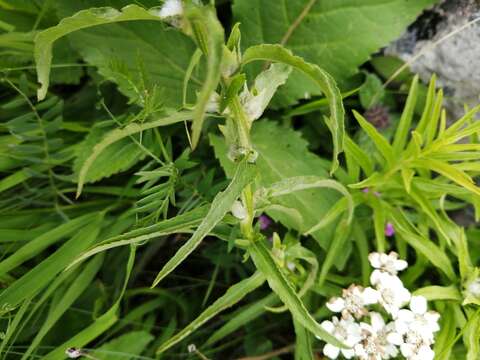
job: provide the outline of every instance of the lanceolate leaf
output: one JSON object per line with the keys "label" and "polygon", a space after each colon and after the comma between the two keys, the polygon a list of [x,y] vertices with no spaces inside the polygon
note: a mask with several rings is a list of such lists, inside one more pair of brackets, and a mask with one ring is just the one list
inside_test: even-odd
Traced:
{"label": "lanceolate leaf", "polygon": [[334,152],[331,172],[334,172],[338,166],[338,156],[343,150],[344,134],[345,130],[344,121],[344,112],[341,94],[333,78],[319,66],[309,63],[300,57],[294,55],[288,50],[282,46],[278,45],[258,45],[247,49],[244,54],[242,60],[244,65],[256,60],[261,60],[277,62],[287,64],[309,76],[317,85],[329,101],[330,117],[325,119],[328,127],[332,135],[334,148]]}
{"label": "lanceolate leaf", "polygon": [[254,180],[256,173],[255,165],[250,164],[244,159],[238,165],[235,173],[229,186],[215,197],[206,216],[191,237],[164,266],[157,276],[152,285],[152,287],[156,286],[161,280],[171,272],[192,252],[193,252],[203,239],[222,219],[231,208],[233,204],[239,197],[244,188]]}
{"label": "lanceolate leaf", "polygon": [[265,277],[262,273],[258,272],[248,278],[243,280],[238,283],[231,286],[224,295],[219,298],[198,317],[181,331],[161,345],[157,350],[157,354],[165,351],[188,336],[206,322],[219,313],[241,301],[245,296],[262,285],[265,281]]}
{"label": "lanceolate leaf", "polygon": [[346,347],[333,336],[324,330],[316,320],[312,316],[296,293],[294,289],[280,269],[273,258],[271,253],[264,242],[259,240],[251,244],[248,249],[256,266],[266,277],[269,285],[291,312],[293,318],[308,330],[318,337],[333,345],[344,348]]}
{"label": "lanceolate leaf", "polygon": [[195,6],[188,9],[186,16],[190,22],[198,44],[205,56],[207,61],[207,66],[206,77],[203,83],[202,88],[198,96],[193,116],[192,129],[192,145],[195,149],[199,139],[206,110],[211,97],[218,85],[220,79],[224,39],[224,32],[222,26],[217,18],[214,10],[211,6],[197,7]]}

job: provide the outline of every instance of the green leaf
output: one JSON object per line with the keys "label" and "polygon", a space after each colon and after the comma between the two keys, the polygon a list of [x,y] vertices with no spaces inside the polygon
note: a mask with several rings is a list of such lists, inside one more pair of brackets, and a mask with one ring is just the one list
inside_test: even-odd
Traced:
{"label": "green leaf", "polygon": [[5,274],[33,257],[51,245],[84,227],[91,222],[95,220],[98,214],[88,214],[76,218],[58,226],[55,228],[35,238],[17,250],[10,256],[0,262],[0,275]]}
{"label": "green leaf", "polygon": [[71,239],[66,242],[56,251],[46,259],[26,273],[0,294],[0,306],[15,306],[25,299],[30,298],[45,286],[70,264],[79,254],[95,241],[99,233],[103,216],[97,214],[95,219],[83,228],[81,232],[77,232]]}
{"label": "green leaf", "polygon": [[[308,151],[308,143],[302,138],[298,132],[282,127],[271,121],[262,120],[253,123],[251,135],[254,149],[259,153],[256,163],[259,175],[259,185],[266,188],[284,179],[300,176],[314,176],[327,179],[328,173],[322,160],[314,154]],[[312,189],[308,191],[297,192],[275,198],[275,203],[287,208],[293,209],[294,213],[302,216],[303,220],[300,224],[297,216],[291,216],[287,211],[277,211],[272,208],[266,211],[269,216],[289,228],[294,229],[302,233],[309,230],[318,223],[338,200],[338,193],[329,189]],[[210,141],[214,148],[216,156],[220,161],[223,168],[230,178],[233,173],[233,164],[227,157],[228,150],[224,140],[211,134]],[[333,235],[333,226],[312,232],[312,235],[324,249],[328,248]]]}
{"label": "green leaf", "polygon": [[133,331],[116,338],[108,342],[96,349],[93,353],[102,360],[115,360],[121,358],[126,360],[129,359],[138,359],[140,356],[146,349],[148,345],[154,338],[154,336],[145,331]]}
{"label": "green leaf", "polygon": [[308,311],[302,301],[295,292],[292,286],[283,273],[278,267],[270,251],[263,241],[254,241],[248,248],[250,254],[256,266],[266,277],[269,285],[291,312],[293,318],[316,336],[337,347],[345,348],[345,346],[333,336],[324,330],[316,321]]}
{"label": "green leaf", "polygon": [[315,358],[312,351],[313,345],[311,335],[311,333],[306,330],[301,324],[294,320],[293,320],[296,338],[295,341],[295,360],[314,360]]}
{"label": "green leaf", "polygon": [[52,58],[52,47],[54,42],[62,37],[67,35],[72,32],[90,27],[95,26],[124,21],[141,20],[160,20],[160,18],[152,13],[136,5],[130,5],[125,7],[120,12],[116,9],[107,7],[101,8],[94,8],[81,11],[71,17],[62,19],[58,25],[43,31],[38,34],[35,40],[35,58],[37,66],[38,80],[41,85],[37,95],[39,100],[43,100],[47,93],[49,82],[50,69]]}
{"label": "green leaf", "polygon": [[[142,148],[129,138],[124,138],[111,145],[100,154],[90,168],[85,179],[85,183],[90,183],[95,182],[105,177],[108,177],[119,172],[127,170],[140,160],[146,155]],[[77,155],[75,160],[73,169],[77,178],[83,165],[87,159],[92,153],[95,146],[103,140],[104,136],[115,129],[113,121],[98,122],[93,126],[87,136],[77,149]],[[152,141],[152,133],[148,131],[144,134],[135,134],[135,140],[139,142],[146,143],[147,147]]]}
{"label": "green leaf", "polygon": [[413,292],[414,295],[421,296],[425,297],[428,301],[441,300],[447,300],[462,301],[462,296],[458,290],[455,286],[451,285],[452,286],[429,286],[418,289]]}
{"label": "green leaf", "polygon": [[453,347],[455,343],[456,333],[456,327],[455,316],[454,312],[453,307],[447,304],[445,308],[441,314],[441,319],[440,330],[436,337],[434,349],[435,353],[435,360],[448,360],[452,358],[451,352]]}
{"label": "green leaf", "polygon": [[[82,57],[87,64],[95,66],[103,77],[116,83],[120,91],[141,106],[151,97],[168,107],[176,108],[182,105],[182,85],[191,57],[195,51],[195,43],[184,34],[164,24],[158,16],[158,7],[146,10],[136,5],[129,5],[121,10],[106,8],[95,9],[99,2],[95,0],[55,2],[58,15],[69,26],[70,21],[79,21],[78,25],[84,26],[81,31],[71,32],[61,23],[43,35],[43,39],[47,44],[55,34],[53,30],[63,33],[68,30],[68,39],[71,45]],[[201,85],[202,70],[191,77],[191,86],[189,90],[190,100]],[[37,63],[37,68],[45,69],[46,62]],[[42,45],[37,43],[36,47],[40,54]],[[104,24],[94,27],[92,21]],[[108,12],[112,10],[112,18],[108,17]],[[107,16],[102,17],[102,12],[107,12]],[[80,10],[89,7],[94,8],[89,10]],[[121,1],[120,6],[129,2]],[[115,10],[118,17],[113,16]],[[150,2],[153,6],[156,2]],[[132,16],[130,20],[125,19]]]}
{"label": "green leaf", "polygon": [[372,175],[374,170],[374,166],[372,161],[370,157],[347,135],[345,137],[345,152],[354,159],[354,160],[362,169],[365,173],[366,177]]}
{"label": "green leaf", "polygon": [[466,345],[468,350],[466,360],[475,360],[479,358],[480,354],[480,311],[476,311],[476,312],[469,320],[465,332],[464,337],[464,341]]}
{"label": "green leaf", "polygon": [[155,128],[160,126],[164,126],[192,119],[192,114],[189,112],[180,112],[152,121],[140,124],[136,123],[131,123],[122,129],[116,129],[110,132],[99,142],[94,146],[91,152],[82,164],[78,173],[77,197],[79,197],[81,193],[89,172],[95,161],[105,149],[118,141],[135,134],[140,133],[146,130]]}
{"label": "green leaf", "polygon": [[394,152],[397,154],[401,154],[401,151],[404,149],[407,142],[407,138],[412,125],[413,116],[418,95],[418,83],[419,79],[417,74],[414,78],[411,85],[404,109],[403,111],[394,136],[393,145]]}
{"label": "green leaf", "polygon": [[198,226],[205,217],[209,208],[202,206],[190,211],[176,216],[172,218],[161,221],[153,225],[133,230],[121,235],[109,238],[103,241],[94,247],[84,252],[69,265],[69,268],[80,262],[96,254],[114,248],[129,245],[133,245],[142,244],[152,239],[171,234],[189,230],[195,226]]}
{"label": "green leaf", "polygon": [[[266,43],[273,44],[279,43],[285,46],[307,61],[318,64],[331,74],[338,82],[343,83],[358,71],[357,68],[368,60],[371,54],[398,38],[423,9],[437,2],[436,0],[420,0],[416,1],[402,0],[375,0],[353,1],[324,0],[320,1],[308,0],[260,0],[256,1],[246,0],[234,0],[233,11],[235,21],[241,22],[242,42],[245,47]],[[319,94],[315,86],[300,74],[293,74],[285,88],[281,90],[282,96],[278,98],[277,104],[287,106],[304,97],[305,92]]]}
{"label": "green leaf", "polygon": [[243,55],[242,64],[247,64],[253,61],[260,60],[270,61],[283,63],[289,65],[302,72],[313,80],[329,101],[330,117],[325,119],[327,125],[332,135],[334,151],[331,172],[333,173],[338,168],[338,156],[343,150],[344,135],[345,131],[344,118],[344,111],[341,94],[334,80],[330,75],[317,65],[307,62],[299,56],[293,55],[290,51],[279,45],[269,45],[265,44],[263,45],[253,46],[247,49]]}
{"label": "green leaf", "polygon": [[365,81],[360,88],[359,95],[360,103],[364,109],[368,109],[376,105],[384,99],[385,91],[382,82],[378,76],[367,72]]}
{"label": "green leaf", "polygon": [[245,296],[262,285],[265,281],[265,277],[261,272],[256,272],[254,275],[233,285],[218,299],[204,311],[193,321],[181,331],[161,345],[156,352],[158,354],[165,351],[182,340],[219,313],[241,301]]}
{"label": "green leaf", "polygon": [[353,113],[358,122],[362,128],[368,135],[375,145],[377,149],[387,162],[389,166],[393,165],[395,160],[393,148],[383,136],[376,130],[374,126],[367,121],[364,117],[354,110]]}
{"label": "green leaf", "polygon": [[476,195],[480,195],[480,188],[476,186],[471,177],[462,171],[457,169],[454,165],[451,165],[445,162],[429,158],[428,160],[424,159],[417,159],[411,162],[412,166],[431,170],[436,172],[446,177],[470,191]]}
{"label": "green leaf", "polygon": [[190,23],[198,45],[204,53],[207,62],[206,71],[206,76],[199,94],[198,93],[197,101],[193,115],[192,128],[192,147],[195,148],[198,143],[207,107],[210,100],[217,87],[220,80],[223,50],[224,40],[224,31],[222,26],[216,16],[214,8],[210,6],[205,6],[201,7],[195,6],[187,8],[186,17]]}
{"label": "green leaf", "polygon": [[55,303],[50,310],[47,317],[33,339],[30,343],[28,348],[22,357],[22,359],[28,359],[30,355],[38,346],[47,333],[66,311],[71,307],[74,302],[85,290],[91,283],[103,262],[103,256],[99,256],[86,265],[83,271],[76,277],[74,281],[63,294],[64,289],[60,289],[62,296],[59,302]]}
{"label": "green leaf", "polygon": [[271,294],[263,298],[241,308],[240,308],[232,318],[220,328],[211,335],[206,342],[206,345],[210,345],[221,340],[241,327],[246,325],[266,312],[266,308],[274,306],[280,301],[275,293],[271,293]]}
{"label": "green leaf", "polygon": [[208,212],[205,217],[191,237],[175,254],[163,267],[153,282],[152,287],[154,287],[166,276],[172,271],[192,252],[196,249],[203,239],[222,219],[231,208],[233,204],[239,197],[245,187],[253,181],[256,175],[256,167],[248,162],[244,159],[238,165],[235,173],[230,184],[224,191],[217,194],[212,203]]}

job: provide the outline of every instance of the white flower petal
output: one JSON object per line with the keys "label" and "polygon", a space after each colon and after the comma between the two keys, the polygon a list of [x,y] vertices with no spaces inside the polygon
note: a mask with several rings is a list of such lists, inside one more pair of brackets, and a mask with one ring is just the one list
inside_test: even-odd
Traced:
{"label": "white flower petal", "polygon": [[408,265],[407,261],[403,260],[396,260],[394,263],[395,268],[397,271],[401,271],[408,267]]}
{"label": "white flower petal", "polygon": [[231,208],[232,215],[238,219],[241,220],[245,219],[247,216],[247,211],[244,207],[240,201],[236,200],[233,204]]}
{"label": "white flower petal", "polygon": [[410,302],[410,309],[416,314],[417,314],[421,315],[426,313],[427,309],[427,301],[425,297],[421,296],[412,296]]}
{"label": "white flower petal", "polygon": [[386,339],[388,343],[399,346],[403,343],[403,338],[401,334],[394,332],[392,332],[387,335]]}
{"label": "white flower petal", "polygon": [[356,355],[355,354],[354,350],[350,349],[342,349],[341,351],[343,356],[347,359],[351,359],[351,358]]}
{"label": "white flower petal", "polygon": [[424,346],[421,346],[417,353],[417,356],[419,360],[433,360],[435,355],[434,351],[428,346],[426,345],[422,345]]}
{"label": "white flower petal", "polygon": [[379,313],[375,312],[371,312],[370,315],[371,323],[372,329],[373,327],[374,332],[380,332],[384,327],[385,326],[385,322],[383,318]]}
{"label": "white flower petal", "polygon": [[400,345],[400,350],[403,356],[404,356],[407,358],[409,358],[413,356],[414,355],[415,347],[414,345],[410,344],[405,344],[405,343]]}
{"label": "white flower petal", "polygon": [[374,252],[369,254],[368,259],[372,267],[379,269],[382,265],[380,258],[380,253]]}
{"label": "white flower petal", "polygon": [[374,304],[378,303],[380,296],[379,292],[376,290],[370,287],[368,287],[364,289],[362,293],[362,297],[365,304],[366,305]]}
{"label": "white flower petal", "polygon": [[331,334],[333,334],[334,330],[335,330],[335,326],[334,325],[331,321],[327,320],[325,321],[324,321],[320,324],[322,328],[326,331]]}
{"label": "white flower petal", "polygon": [[327,307],[330,311],[335,312],[341,312],[345,307],[345,301],[343,298],[337,297],[333,297],[335,298],[331,298],[326,304]]}
{"label": "white flower petal", "polygon": [[166,0],[161,8],[159,13],[159,17],[164,18],[174,16],[182,15],[183,11],[183,5],[181,0]]}
{"label": "white flower petal", "polygon": [[324,355],[331,359],[336,359],[338,356],[340,352],[340,349],[330,344],[326,344],[323,349],[323,351]]}

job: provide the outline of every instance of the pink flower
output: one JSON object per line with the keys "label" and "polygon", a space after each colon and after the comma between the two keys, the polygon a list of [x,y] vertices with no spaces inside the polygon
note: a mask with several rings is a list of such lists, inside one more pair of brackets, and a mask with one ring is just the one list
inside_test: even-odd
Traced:
{"label": "pink flower", "polygon": [[259,219],[258,217],[258,222],[261,230],[265,230],[269,228],[272,223],[272,221],[268,216],[264,215],[260,215]]}
{"label": "pink flower", "polygon": [[394,227],[392,223],[388,222],[387,223],[385,227],[385,235],[388,237],[392,237],[395,233]]}

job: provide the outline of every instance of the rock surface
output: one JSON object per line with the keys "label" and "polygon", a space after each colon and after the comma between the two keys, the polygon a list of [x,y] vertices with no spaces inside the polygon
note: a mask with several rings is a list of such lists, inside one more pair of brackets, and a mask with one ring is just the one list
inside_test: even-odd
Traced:
{"label": "rock surface", "polygon": [[411,63],[411,69],[420,75],[424,81],[428,81],[433,72],[438,75],[438,85],[443,87],[445,92],[445,103],[448,110],[455,119],[464,114],[464,103],[471,107],[480,104],[480,0],[445,0],[432,9],[425,12],[407,31],[401,38],[385,50],[387,54],[398,56],[405,61],[412,61],[419,53],[423,54]]}

